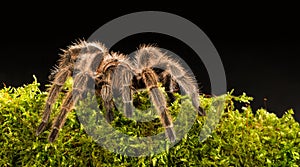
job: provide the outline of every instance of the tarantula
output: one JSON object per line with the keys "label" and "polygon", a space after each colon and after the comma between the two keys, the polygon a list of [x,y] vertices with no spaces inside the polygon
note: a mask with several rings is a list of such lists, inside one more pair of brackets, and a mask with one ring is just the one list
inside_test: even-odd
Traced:
{"label": "tarantula", "polygon": [[120,54],[108,51],[103,44],[96,42],[79,41],[73,45],[69,46],[67,50],[63,50],[62,54],[57,67],[53,75],[52,85],[49,90],[43,114],[42,121],[38,127],[36,133],[37,136],[43,131],[46,126],[49,119],[52,108],[67,78],[73,76],[73,88],[67,94],[63,101],[60,112],[54,121],[50,134],[48,138],[49,142],[53,142],[57,137],[60,130],[64,124],[68,113],[74,108],[75,104],[83,94],[89,80],[95,81],[95,95],[102,99],[106,112],[105,116],[108,122],[113,121],[113,110],[115,107],[112,96],[112,89],[115,87],[120,89],[121,94],[124,107],[124,113],[126,117],[131,117],[133,110],[133,90],[142,87],[146,88],[150,97],[159,116],[162,124],[165,129],[166,136],[172,143],[177,139],[173,127],[172,119],[167,108],[167,103],[166,98],[162,91],[157,87],[160,81],[169,95],[178,90],[178,86],[192,99],[192,103],[200,115],[203,115],[199,105],[198,91],[195,79],[188,74],[180,64],[163,53],[156,47],[149,45],[144,45],[140,47],[135,56],[134,60],[130,60],[127,56]]}

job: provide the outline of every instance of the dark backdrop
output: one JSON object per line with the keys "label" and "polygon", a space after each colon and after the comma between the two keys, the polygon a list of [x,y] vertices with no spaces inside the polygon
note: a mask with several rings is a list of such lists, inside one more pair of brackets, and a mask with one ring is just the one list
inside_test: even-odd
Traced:
{"label": "dark backdrop", "polygon": [[[128,13],[146,10],[156,10],[174,13],[191,21],[200,27],[210,39],[216,48],[223,62],[227,78],[228,90],[235,89],[235,95],[244,92],[254,97],[253,107],[256,109],[264,106],[264,98],[267,98],[267,106],[270,112],[274,112],[280,117],[288,108],[293,108],[295,112],[295,119],[300,120],[300,86],[299,68],[300,64],[298,60],[300,43],[299,38],[299,12],[294,4],[269,4],[265,5],[259,4],[234,4],[238,6],[226,7],[222,5],[218,8],[214,5],[196,5],[191,4],[185,7],[180,4],[171,6],[167,5],[138,5],[127,7],[123,6],[83,4],[74,7],[57,4],[41,4],[36,7],[29,4],[20,4],[20,10],[13,4],[1,6],[9,10],[1,12],[1,51],[0,80],[1,86],[19,86],[33,82],[33,75],[37,75],[38,81],[42,83],[41,90],[48,81],[49,71],[56,62],[62,49],[79,39],[86,39],[96,30],[108,21]],[[130,54],[141,43],[155,43],[178,54],[187,54],[194,55],[193,51],[178,40],[163,34],[140,34],[124,39],[114,46],[112,50]],[[206,71],[201,62],[186,60],[190,65],[197,78],[204,93],[209,93],[210,85]]]}

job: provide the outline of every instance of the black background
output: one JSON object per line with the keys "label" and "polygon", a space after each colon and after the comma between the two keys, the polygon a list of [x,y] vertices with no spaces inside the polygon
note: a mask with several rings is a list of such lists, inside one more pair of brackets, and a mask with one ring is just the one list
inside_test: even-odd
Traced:
{"label": "black background", "polygon": [[[129,13],[147,10],[155,10],[173,13],[185,18],[197,25],[208,36],[220,55],[225,69],[228,87],[228,91],[235,89],[235,95],[245,92],[254,98],[253,109],[264,107],[264,98],[268,98],[266,108],[280,116],[288,109],[293,108],[295,112],[295,118],[300,121],[300,85],[299,68],[300,64],[298,60],[299,52],[299,18],[300,14],[296,4],[230,4],[224,7],[222,3],[218,8],[216,5],[190,4],[185,7],[181,4],[163,5],[147,2],[127,7],[121,5],[117,6],[111,4],[96,5],[83,2],[75,7],[69,5],[55,4],[18,4],[19,9],[14,4],[1,6],[9,10],[1,10],[1,50],[0,83],[8,86],[19,86],[33,82],[33,75],[37,76],[38,80],[42,85],[40,89],[44,89],[43,85],[48,83],[47,78],[52,67],[59,57],[60,49],[64,49],[78,39],[88,39],[91,34],[104,24],[113,19]],[[174,38],[162,35],[148,33],[129,37],[114,46],[112,50],[130,54],[140,43],[155,43],[178,54],[193,54],[190,48]],[[209,93],[210,86],[207,74],[201,62],[187,60],[195,74],[204,93]]]}

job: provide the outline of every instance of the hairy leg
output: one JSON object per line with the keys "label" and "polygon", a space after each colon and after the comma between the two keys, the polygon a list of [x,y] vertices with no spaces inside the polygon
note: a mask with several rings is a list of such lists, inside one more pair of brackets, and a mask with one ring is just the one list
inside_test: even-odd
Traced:
{"label": "hairy leg", "polygon": [[[96,95],[101,98],[101,103],[103,103],[105,110],[105,116],[106,120],[110,123],[114,118],[114,109],[116,109],[113,99],[112,87],[113,83],[113,73],[115,69],[113,64],[110,65],[113,65],[112,68],[108,68],[101,71],[103,72],[101,76],[101,77],[95,79],[97,80],[96,87]],[[106,64],[108,67],[110,63],[106,63]]]}
{"label": "hairy leg", "polygon": [[59,114],[54,121],[53,125],[52,126],[52,130],[48,138],[50,142],[52,142],[57,138],[59,130],[61,129],[65,122],[68,114],[74,107],[76,103],[82,96],[85,92],[87,83],[89,78],[87,75],[83,75],[79,74],[74,79],[74,81],[73,90],[69,92],[63,102],[60,113]]}
{"label": "hairy leg", "polygon": [[66,81],[68,77],[70,77],[72,73],[71,69],[72,67],[70,64],[69,66],[63,67],[60,71],[56,73],[54,81],[53,80],[52,85],[49,90],[48,98],[47,98],[42,119],[42,121],[38,127],[36,131],[36,135],[39,135],[45,128],[48,122],[51,112],[53,103],[55,103],[56,99],[58,96],[59,92],[60,92],[62,87]]}
{"label": "hairy leg", "polygon": [[160,72],[159,78],[160,82],[161,82],[163,87],[165,87],[165,90],[168,96],[170,104],[171,103],[172,103],[176,100],[176,96],[175,98],[174,93],[178,93],[179,91],[179,87],[177,82],[172,79],[171,75],[166,71],[165,71],[161,73]]}
{"label": "hairy leg", "polygon": [[176,138],[175,132],[173,126],[172,119],[167,108],[167,105],[165,97],[161,91],[161,89],[160,91],[157,84],[158,80],[158,79],[154,71],[150,69],[142,73],[143,80],[145,83],[146,87],[149,91],[150,93],[150,97],[157,111],[164,128],[166,129],[165,133],[167,137],[171,142],[175,142]]}
{"label": "hairy leg", "polygon": [[161,69],[165,69],[165,71],[171,75],[172,80],[174,80],[179,85],[181,90],[188,94],[192,101],[193,105],[198,112],[199,115],[205,115],[199,104],[199,91],[197,87],[197,83],[195,78],[194,78],[184,69],[180,63],[162,53],[158,48],[151,46],[143,46],[138,52],[136,58],[137,56],[137,62],[140,64],[137,66],[155,68]]}
{"label": "hairy leg", "polygon": [[75,77],[73,83],[73,90],[69,92],[63,102],[60,114],[59,115],[54,122],[51,132],[49,136],[49,141],[53,142],[57,136],[59,130],[63,125],[65,121],[67,114],[74,106],[79,97],[81,97],[84,92],[89,77],[92,77],[103,58],[108,52],[104,46],[99,43],[89,43],[82,41],[76,44],[69,47],[68,50],[65,50],[64,53],[59,61],[59,70],[52,73],[55,75],[52,87],[50,88],[49,95],[47,100],[42,122],[36,131],[37,135],[41,133],[45,127],[50,115],[52,105],[55,101],[61,89],[67,78],[73,74]]}
{"label": "hairy leg", "polygon": [[199,115],[206,115],[204,111],[200,106],[199,101],[199,89],[198,91],[196,80],[190,75],[185,71],[181,65],[173,61],[167,61],[169,62],[168,67],[168,71],[174,79],[178,84],[183,91],[188,94],[192,101],[192,103],[195,108],[198,112]]}
{"label": "hairy leg", "polygon": [[126,69],[122,71],[122,76],[121,80],[122,84],[121,87],[122,99],[124,106],[124,113],[126,117],[132,117],[133,113],[133,97],[132,86],[132,80],[133,76],[132,71]]}
{"label": "hairy leg", "polygon": [[[113,90],[117,90],[121,93],[124,111],[125,116],[128,117],[132,117],[133,111],[132,89],[133,85],[132,84],[132,80],[134,75],[134,71],[131,63],[129,59],[125,56],[121,54],[112,53],[112,59],[108,62],[106,66],[104,66],[102,70],[105,77],[103,77],[104,79],[104,84],[108,84],[110,88],[105,88],[110,90],[111,93]],[[105,95],[102,99],[107,102],[112,100],[112,95],[108,95],[110,96],[103,94]],[[108,108],[108,110],[111,110],[112,106],[110,103],[106,104]],[[106,100],[103,99],[105,98]]]}
{"label": "hairy leg", "polygon": [[107,121],[110,123],[112,120],[113,122],[114,117],[113,110],[115,108],[114,103],[112,97],[112,95],[111,86],[107,84],[103,84],[105,85],[102,85],[101,92],[101,98],[103,99],[104,105],[106,112],[105,116]]}

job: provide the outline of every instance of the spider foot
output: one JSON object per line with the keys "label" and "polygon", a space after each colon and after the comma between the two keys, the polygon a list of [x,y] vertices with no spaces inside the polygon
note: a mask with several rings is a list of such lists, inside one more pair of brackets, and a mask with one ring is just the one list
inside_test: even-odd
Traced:
{"label": "spider foot", "polygon": [[44,122],[42,122],[39,126],[37,130],[36,129],[36,134],[37,136],[40,135],[40,134],[44,129],[46,127],[46,123]]}
{"label": "spider foot", "polygon": [[174,127],[166,127],[166,132],[165,133],[169,140],[173,143],[176,141],[176,137],[175,132],[173,128]]}
{"label": "spider foot", "polygon": [[48,138],[49,142],[51,143],[57,138],[59,130],[56,128],[54,128],[51,132]]}

